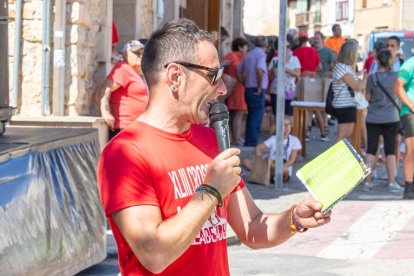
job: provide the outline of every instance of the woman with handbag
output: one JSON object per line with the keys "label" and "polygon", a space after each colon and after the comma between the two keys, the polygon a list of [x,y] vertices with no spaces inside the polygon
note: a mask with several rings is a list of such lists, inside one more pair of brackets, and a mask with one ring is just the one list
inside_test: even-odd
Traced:
{"label": "woman with handbag", "polygon": [[358,44],[353,40],[349,40],[342,45],[338,54],[337,62],[333,70],[333,81],[332,79],[333,97],[332,103],[333,109],[333,114],[338,120],[337,142],[345,138],[349,138],[352,136],[354,125],[356,121],[356,104],[353,91],[362,91],[365,87],[366,81],[365,74],[362,80],[358,78],[353,68],[354,68],[356,63]]}
{"label": "woman with handbag", "polygon": [[248,42],[244,38],[238,37],[232,41],[232,52],[227,55],[223,58],[223,63],[226,64],[224,71],[224,73],[233,78],[237,82],[232,90],[227,92],[228,96],[226,102],[228,109],[230,113],[230,126],[233,144],[233,145],[238,146],[242,146],[243,144],[241,137],[242,127],[242,120],[245,113],[247,109],[244,93],[245,88],[242,82],[238,80],[237,69],[244,57],[247,52],[248,46]]}
{"label": "woman with handbag", "polygon": [[[383,50],[377,53],[376,57],[379,68],[377,73],[371,74],[368,78],[366,89],[367,97],[370,103],[368,107],[368,111],[366,119],[366,124],[368,136],[368,144],[366,158],[367,161],[373,168],[377,160],[376,156],[380,135],[382,135],[384,140],[384,149],[386,157],[386,165],[389,184],[387,189],[391,192],[399,192],[403,190],[395,180],[396,164],[396,148],[395,146],[400,125],[397,98],[392,91],[393,85],[397,77],[397,73],[392,71],[391,62],[392,56],[390,50]],[[374,185],[371,182],[371,175],[368,174],[367,181],[364,185],[364,191],[370,191]]]}

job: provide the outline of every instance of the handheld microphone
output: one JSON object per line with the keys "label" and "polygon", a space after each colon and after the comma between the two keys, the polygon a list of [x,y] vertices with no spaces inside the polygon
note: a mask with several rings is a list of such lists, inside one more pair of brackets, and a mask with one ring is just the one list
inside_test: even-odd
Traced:
{"label": "handheld microphone", "polygon": [[211,106],[209,111],[210,121],[214,128],[218,145],[219,147],[219,151],[221,152],[230,147],[229,126],[228,124],[229,120],[229,113],[227,108],[225,104],[217,102]]}

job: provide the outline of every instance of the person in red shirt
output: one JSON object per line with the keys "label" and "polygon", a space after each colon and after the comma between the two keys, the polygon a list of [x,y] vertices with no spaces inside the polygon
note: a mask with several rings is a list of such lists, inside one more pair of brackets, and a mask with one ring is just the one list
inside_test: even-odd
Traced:
{"label": "person in red shirt", "polygon": [[292,53],[299,59],[301,66],[301,73],[302,77],[317,77],[317,72],[321,66],[319,56],[317,52],[314,48],[307,46],[308,38],[307,34],[304,32],[299,32],[299,48],[295,49]]}
{"label": "person in red shirt", "polygon": [[[293,54],[298,57],[301,65],[301,77],[317,77],[317,72],[322,69],[320,58],[318,52],[314,48],[307,46],[308,37],[306,32],[301,31],[299,34],[299,48],[294,50]],[[329,141],[324,126],[323,117],[321,111],[314,111],[315,115],[318,126],[320,130],[320,141]],[[307,123],[308,129],[311,128],[311,112],[308,112],[307,119]],[[306,141],[309,141],[310,135],[307,134]]]}
{"label": "person in red shirt", "polygon": [[101,110],[102,116],[105,120],[109,129],[109,138],[111,139],[123,129],[136,119],[144,111],[147,106],[148,100],[148,92],[146,84],[141,72],[141,60],[144,49],[144,45],[135,39],[125,44],[123,51],[124,61],[117,62],[108,76],[102,88]]}
{"label": "person in red shirt", "polygon": [[367,58],[364,63],[363,69],[365,72],[369,72],[373,62],[375,60],[375,56],[373,52],[371,51],[370,51]]}
{"label": "person in red shirt", "polygon": [[216,36],[201,29],[191,20],[182,18],[164,24],[152,34],[146,45],[142,61],[142,67],[150,92],[149,106],[141,116],[110,141],[101,154],[97,170],[98,187],[103,206],[118,247],[118,257],[121,275],[229,275],[226,241],[226,228],[228,223],[243,243],[253,248],[265,248],[277,245],[309,227],[318,227],[329,222],[331,213],[321,214],[322,205],[311,197],[306,198],[286,211],[277,214],[264,213],[256,206],[241,177],[239,149],[231,148],[219,152],[214,130],[208,127],[210,105],[227,92],[221,77],[223,72],[215,45]]}
{"label": "person in red shirt", "polygon": [[248,46],[248,42],[243,38],[239,37],[232,41],[232,52],[226,55],[223,59],[228,64],[225,68],[223,72],[228,74],[238,81],[230,96],[226,100],[226,104],[230,112],[231,133],[232,135],[233,144],[237,146],[242,146],[243,142],[241,138],[242,126],[242,120],[244,115],[247,110],[247,105],[245,99],[244,92],[245,88],[242,82],[238,79],[237,68],[241,63],[244,57],[247,52]]}

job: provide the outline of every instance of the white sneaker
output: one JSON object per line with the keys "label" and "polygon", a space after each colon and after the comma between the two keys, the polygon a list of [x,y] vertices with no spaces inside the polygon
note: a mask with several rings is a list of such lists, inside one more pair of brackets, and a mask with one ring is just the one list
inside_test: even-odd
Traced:
{"label": "white sneaker", "polygon": [[395,182],[390,182],[392,183],[389,183],[388,187],[388,191],[393,192],[399,192],[403,191],[403,189],[399,184]]}
{"label": "white sneaker", "polygon": [[321,135],[320,140],[320,141],[329,142],[329,138],[327,136]]}
{"label": "white sneaker", "polygon": [[376,170],[372,170],[371,172],[371,176],[373,179],[377,179],[377,171]]}
{"label": "white sneaker", "polygon": [[366,182],[363,187],[363,191],[368,192],[372,190],[373,186],[370,182]]}

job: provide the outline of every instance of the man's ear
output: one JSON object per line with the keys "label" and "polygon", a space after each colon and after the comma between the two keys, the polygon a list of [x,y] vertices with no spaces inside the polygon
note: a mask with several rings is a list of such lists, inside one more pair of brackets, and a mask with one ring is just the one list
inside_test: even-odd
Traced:
{"label": "man's ear", "polygon": [[177,89],[180,83],[182,71],[180,67],[176,64],[169,64],[167,67],[167,82],[172,92],[177,92]]}

